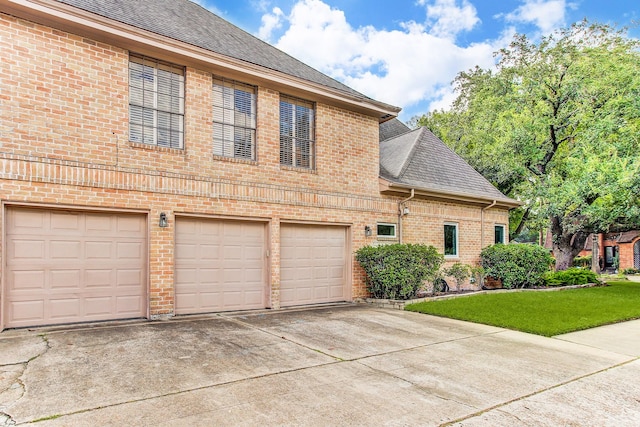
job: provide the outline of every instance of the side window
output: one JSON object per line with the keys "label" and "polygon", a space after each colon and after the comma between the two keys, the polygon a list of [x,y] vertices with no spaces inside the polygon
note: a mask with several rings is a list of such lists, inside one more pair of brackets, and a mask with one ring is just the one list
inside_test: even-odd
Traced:
{"label": "side window", "polygon": [[130,54],[129,67],[129,141],[153,145],[180,149],[184,148],[184,67],[135,54]]}
{"label": "side window", "polygon": [[217,77],[213,78],[213,155],[254,160],[256,160],[256,87],[249,85]]}
{"label": "side window", "polygon": [[498,244],[499,243],[505,244],[505,225],[495,225],[494,230],[495,228],[495,236],[494,243]]}
{"label": "side window", "polygon": [[454,223],[444,223],[444,253],[445,257],[457,257],[459,253],[458,252],[458,224]]}
{"label": "side window", "polygon": [[314,103],[286,96],[282,95],[280,102],[280,164],[301,168],[315,169],[314,115],[315,117]]}
{"label": "side window", "polygon": [[396,232],[396,224],[384,223],[378,223],[377,226],[377,235],[378,237],[389,238],[395,238],[397,237]]}

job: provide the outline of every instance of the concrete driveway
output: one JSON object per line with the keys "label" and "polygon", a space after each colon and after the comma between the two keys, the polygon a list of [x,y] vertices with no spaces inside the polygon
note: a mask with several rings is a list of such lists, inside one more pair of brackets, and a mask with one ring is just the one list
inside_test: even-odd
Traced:
{"label": "concrete driveway", "polygon": [[346,305],[310,309],[188,317],[161,322],[137,322],[58,329],[6,331],[0,334],[0,426],[37,422],[37,426],[84,426],[338,425],[454,425],[458,426],[535,425],[639,425],[640,417],[640,320],[552,338],[547,338],[491,327],[395,310],[378,309],[362,305]]}

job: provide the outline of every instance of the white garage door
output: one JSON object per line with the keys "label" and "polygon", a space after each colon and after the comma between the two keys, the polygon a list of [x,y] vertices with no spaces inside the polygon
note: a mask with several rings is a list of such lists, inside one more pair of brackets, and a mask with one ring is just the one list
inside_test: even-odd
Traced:
{"label": "white garage door", "polygon": [[266,289],[265,258],[265,224],[261,222],[179,217],[176,221],[175,280],[175,314],[187,314],[264,308]]}
{"label": "white garage door", "polygon": [[8,207],[6,211],[6,267],[4,301],[3,306],[5,327],[19,327],[142,317],[146,316],[146,284],[147,278],[146,263],[146,216],[138,214],[52,210]]}
{"label": "white garage door", "polygon": [[347,231],[345,227],[335,226],[287,224],[281,224],[281,283],[280,300],[281,306],[288,306],[343,301],[347,300],[349,295],[346,285],[347,262],[346,253]]}

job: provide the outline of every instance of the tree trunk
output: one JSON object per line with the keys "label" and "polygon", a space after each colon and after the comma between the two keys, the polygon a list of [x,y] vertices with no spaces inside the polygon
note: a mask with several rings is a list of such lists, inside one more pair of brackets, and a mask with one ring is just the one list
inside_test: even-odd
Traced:
{"label": "tree trunk", "polygon": [[573,264],[573,260],[584,248],[585,243],[589,233],[585,231],[579,231],[572,233],[565,231],[562,225],[562,217],[555,216],[551,218],[551,228],[553,247],[553,253],[556,261],[555,270],[560,271],[570,268]]}

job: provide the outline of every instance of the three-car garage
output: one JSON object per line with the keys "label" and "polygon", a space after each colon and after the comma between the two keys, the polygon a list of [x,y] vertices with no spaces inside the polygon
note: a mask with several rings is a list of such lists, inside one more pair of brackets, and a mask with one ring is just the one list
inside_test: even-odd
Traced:
{"label": "three-car garage", "polygon": [[[13,205],[6,205],[4,212],[4,266],[2,296],[2,327],[9,328],[149,317],[149,288],[154,289],[149,270],[150,231],[147,212],[69,209]],[[279,222],[279,239],[272,239],[273,228],[269,219],[224,218],[176,215],[173,229],[160,229],[158,233],[168,233],[173,252],[173,314],[180,315],[269,308],[346,301],[350,299],[350,228],[344,225]],[[279,268],[279,284],[273,284],[272,268]],[[271,247],[278,244],[279,259],[274,262]]]}

